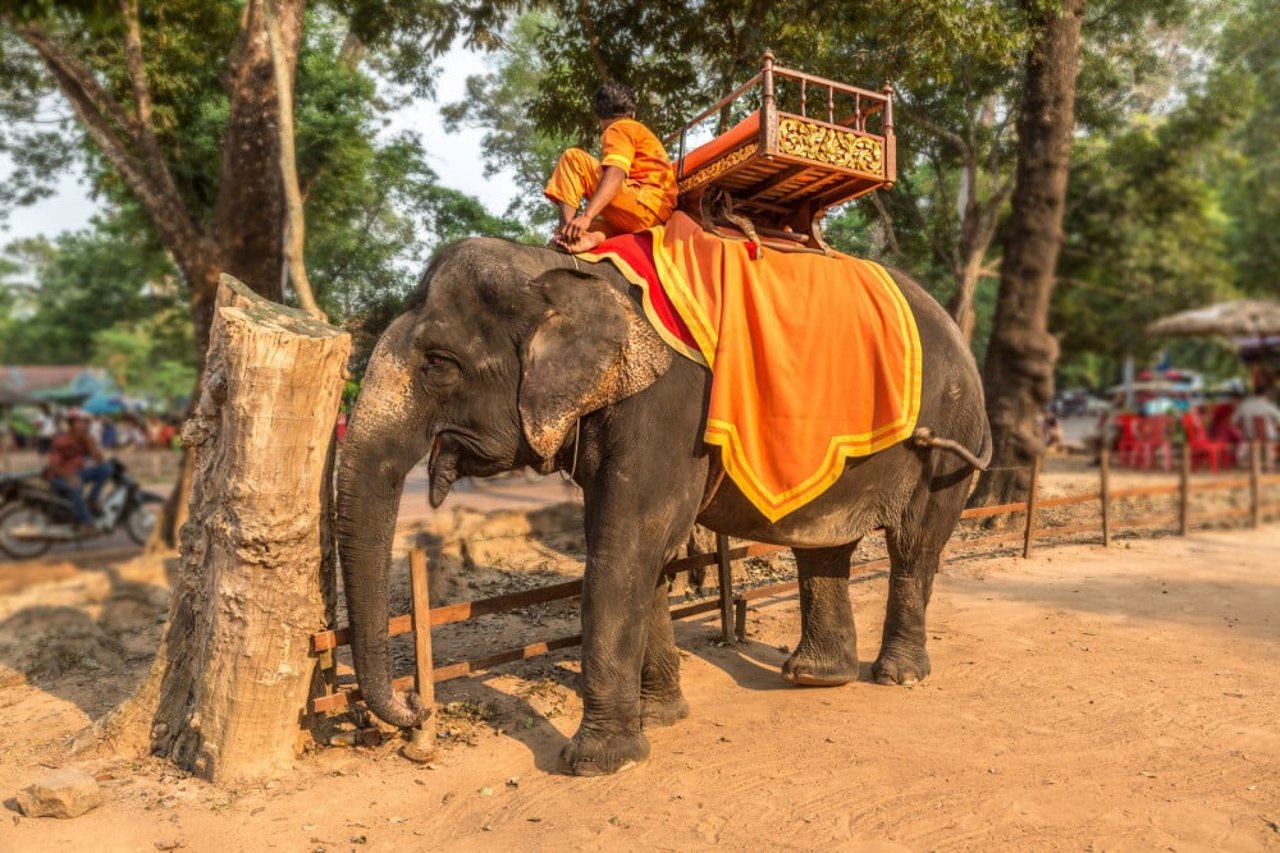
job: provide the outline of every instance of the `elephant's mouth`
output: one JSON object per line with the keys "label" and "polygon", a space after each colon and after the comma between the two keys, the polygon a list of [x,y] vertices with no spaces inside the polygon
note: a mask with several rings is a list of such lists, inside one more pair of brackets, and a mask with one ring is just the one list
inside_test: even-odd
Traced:
{"label": "elephant's mouth", "polygon": [[428,460],[429,490],[429,500],[432,508],[438,508],[450,491],[454,483],[462,476],[488,476],[510,467],[487,459],[477,449],[478,440],[474,437],[452,429],[438,431],[433,440]]}
{"label": "elephant's mouth", "polygon": [[446,497],[459,476],[458,465],[463,447],[455,435],[449,432],[439,432],[434,438],[428,460],[429,491],[428,495],[430,504],[434,508],[438,508]]}

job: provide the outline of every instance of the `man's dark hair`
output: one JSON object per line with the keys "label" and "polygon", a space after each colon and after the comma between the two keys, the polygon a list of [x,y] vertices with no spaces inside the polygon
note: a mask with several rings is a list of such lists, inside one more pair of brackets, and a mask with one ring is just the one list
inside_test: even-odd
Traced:
{"label": "man's dark hair", "polygon": [[594,95],[594,111],[597,117],[603,119],[619,118],[634,113],[636,109],[635,94],[629,86],[610,79],[599,86]]}

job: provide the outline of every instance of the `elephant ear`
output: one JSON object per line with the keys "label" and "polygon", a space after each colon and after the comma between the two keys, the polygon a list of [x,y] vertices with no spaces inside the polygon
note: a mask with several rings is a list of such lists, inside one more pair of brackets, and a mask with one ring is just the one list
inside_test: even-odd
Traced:
{"label": "elephant ear", "polygon": [[518,405],[525,437],[539,457],[549,459],[558,451],[578,418],[645,389],[671,365],[671,352],[632,302],[603,279],[585,272],[557,268],[538,277],[533,283],[543,291],[550,310],[528,339],[524,349]]}

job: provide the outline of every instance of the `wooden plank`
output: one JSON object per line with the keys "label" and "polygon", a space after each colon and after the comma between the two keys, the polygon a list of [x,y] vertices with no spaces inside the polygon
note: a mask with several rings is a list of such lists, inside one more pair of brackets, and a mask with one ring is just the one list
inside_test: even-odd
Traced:
{"label": "wooden plank", "polygon": [[726,645],[731,645],[736,641],[733,633],[732,592],[732,563],[729,553],[729,538],[726,534],[716,533],[716,552],[718,572],[718,595],[720,607],[722,639]]}
{"label": "wooden plank", "polygon": [[1179,496],[1178,513],[1178,533],[1183,536],[1187,535],[1189,527],[1189,509],[1190,475],[1192,462],[1190,444],[1184,443],[1181,450],[1178,485],[1177,490]]}
{"label": "wooden plank", "polygon": [[412,760],[423,761],[429,760],[435,748],[436,738],[435,695],[433,672],[432,643],[427,559],[424,549],[414,548],[409,555],[412,612],[414,624],[415,652],[415,689],[424,707],[431,710],[430,716],[411,732]]}
{"label": "wooden plank", "polygon": [[967,519],[984,518],[996,515],[1026,511],[1026,502],[1020,502],[982,507],[977,507],[964,510],[959,518],[963,520]]}
{"label": "wooden plank", "polygon": [[1261,447],[1259,441],[1255,439],[1250,441],[1249,447],[1250,453],[1249,493],[1250,497],[1250,526],[1255,529],[1260,526],[1261,516],[1261,496],[1260,489],[1261,467]]}
{"label": "wooden plank", "polygon": [[1103,543],[1103,547],[1109,547],[1110,541],[1109,515],[1110,511],[1109,475],[1110,463],[1110,451],[1104,442],[1099,454],[1100,467],[1100,488],[1101,510],[1101,522]]}
{"label": "wooden plank", "polygon": [[1025,533],[1023,553],[1023,559],[1030,558],[1033,548],[1033,536],[1036,518],[1038,483],[1042,460],[1042,456],[1037,456],[1033,461],[1025,522]]}

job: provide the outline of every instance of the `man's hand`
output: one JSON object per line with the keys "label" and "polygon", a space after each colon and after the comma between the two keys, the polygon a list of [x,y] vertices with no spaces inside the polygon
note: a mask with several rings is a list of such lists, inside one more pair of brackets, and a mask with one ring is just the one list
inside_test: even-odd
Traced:
{"label": "man's hand", "polygon": [[587,232],[591,230],[592,220],[584,215],[580,214],[567,221],[559,230],[560,242],[566,245],[571,245],[575,243]]}

